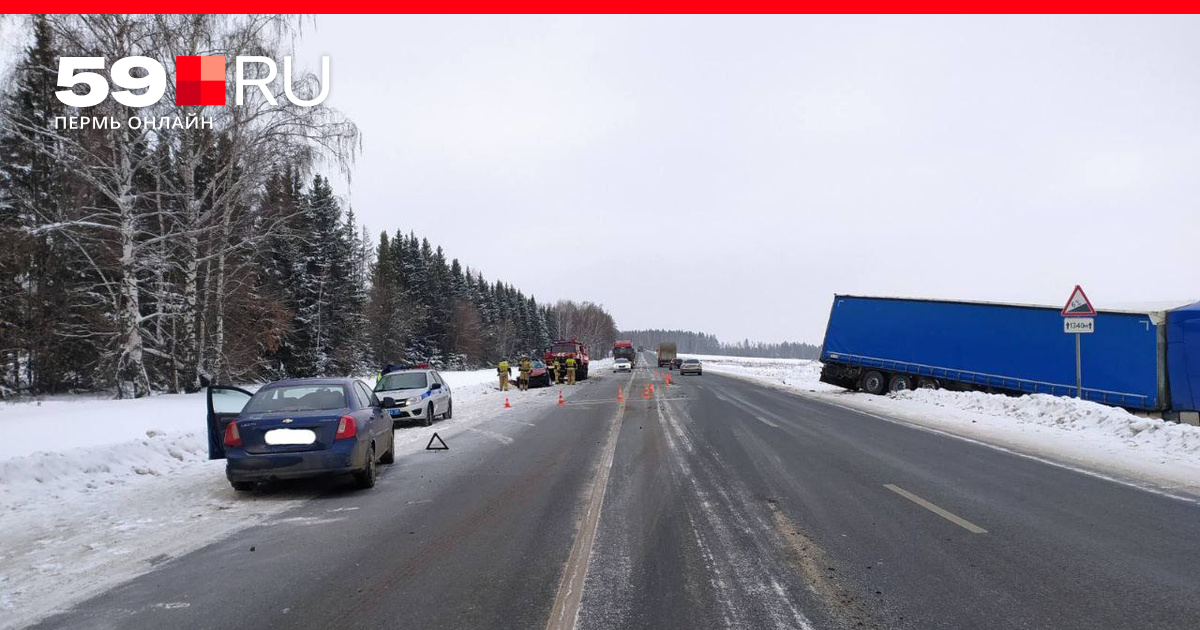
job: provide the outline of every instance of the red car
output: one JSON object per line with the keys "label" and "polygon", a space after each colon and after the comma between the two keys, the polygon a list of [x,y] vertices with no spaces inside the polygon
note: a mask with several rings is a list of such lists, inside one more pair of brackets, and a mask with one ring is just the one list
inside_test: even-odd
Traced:
{"label": "red car", "polygon": [[532,388],[539,387],[548,387],[552,384],[551,375],[545,363],[535,359],[531,361],[532,369],[530,376],[530,382],[529,386]]}

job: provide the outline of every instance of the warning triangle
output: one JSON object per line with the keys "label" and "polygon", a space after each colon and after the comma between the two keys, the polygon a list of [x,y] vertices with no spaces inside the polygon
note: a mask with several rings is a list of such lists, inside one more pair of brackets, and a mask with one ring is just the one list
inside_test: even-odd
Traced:
{"label": "warning triangle", "polygon": [[[425,450],[449,450],[447,445],[445,443],[439,436],[435,431],[428,444]],[[439,445],[435,447],[435,441]]]}
{"label": "warning triangle", "polygon": [[1080,286],[1076,285],[1069,299],[1061,312],[1062,316],[1095,316],[1096,312],[1086,295]]}

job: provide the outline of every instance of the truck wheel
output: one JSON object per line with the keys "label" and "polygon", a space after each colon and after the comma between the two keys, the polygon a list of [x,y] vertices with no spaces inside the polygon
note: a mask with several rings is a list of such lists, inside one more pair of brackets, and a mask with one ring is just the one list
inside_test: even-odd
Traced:
{"label": "truck wheel", "polygon": [[940,389],[940,385],[936,379],[928,378],[919,378],[917,384],[918,388],[923,389]]}
{"label": "truck wheel", "polygon": [[888,388],[888,392],[894,392],[912,390],[914,386],[912,377],[906,374],[896,374],[891,377],[889,381]]}
{"label": "truck wheel", "polygon": [[862,378],[860,384],[860,389],[867,393],[878,395],[884,394],[887,382],[882,373],[873,370],[865,373]]}

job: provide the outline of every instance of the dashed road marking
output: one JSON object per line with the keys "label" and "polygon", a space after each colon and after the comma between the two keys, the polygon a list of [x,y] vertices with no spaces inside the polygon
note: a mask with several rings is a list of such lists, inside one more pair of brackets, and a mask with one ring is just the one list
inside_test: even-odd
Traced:
{"label": "dashed road marking", "polygon": [[971,532],[977,534],[988,532],[986,530],[946,510],[937,506],[932,503],[893,484],[884,484],[885,487],[934,513]]}

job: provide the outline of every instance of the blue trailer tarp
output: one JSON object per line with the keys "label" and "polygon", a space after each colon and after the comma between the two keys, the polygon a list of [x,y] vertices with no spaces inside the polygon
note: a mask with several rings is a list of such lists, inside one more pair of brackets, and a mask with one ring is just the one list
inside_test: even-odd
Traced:
{"label": "blue trailer tarp", "polygon": [[[1075,335],[1065,333],[1059,308],[986,303],[849,296],[835,296],[821,360],[861,365],[1017,391],[1074,395],[1076,382]],[[1159,325],[1150,314],[1101,311],[1095,317],[1095,333],[1081,335],[1084,399],[1139,409],[1161,409],[1166,405]]]}
{"label": "blue trailer tarp", "polygon": [[1172,410],[1177,411],[1200,411],[1200,302],[1193,304],[1170,311],[1167,315],[1167,368]]}

